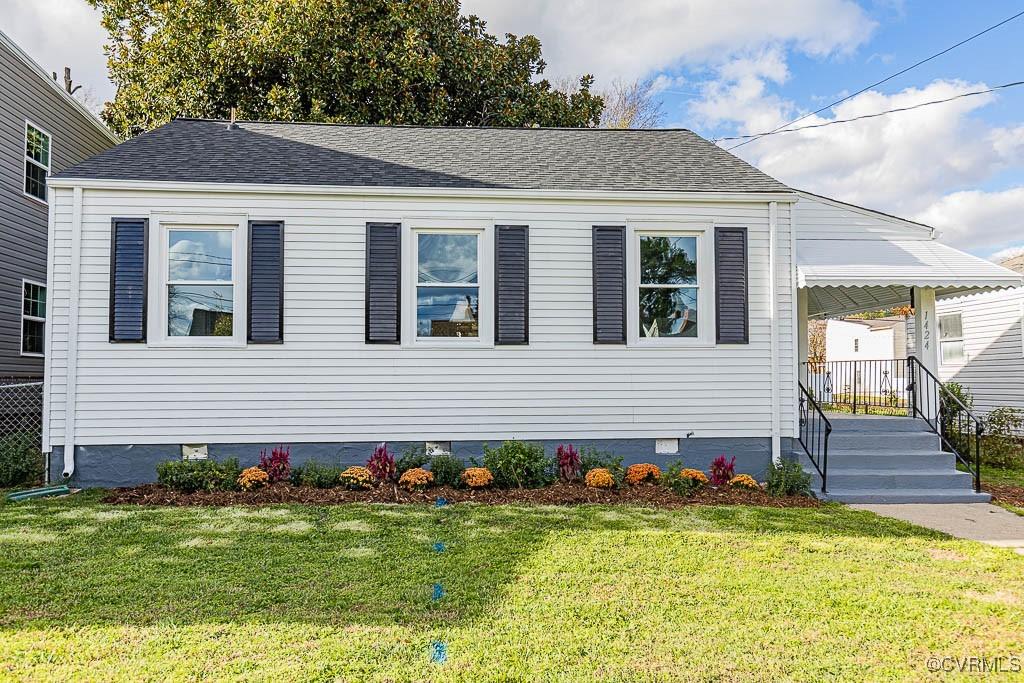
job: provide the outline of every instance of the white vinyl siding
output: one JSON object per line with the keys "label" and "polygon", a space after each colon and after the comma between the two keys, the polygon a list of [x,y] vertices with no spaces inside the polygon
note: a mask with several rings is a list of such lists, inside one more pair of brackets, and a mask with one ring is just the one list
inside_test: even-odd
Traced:
{"label": "white vinyl siding", "polygon": [[[772,423],[769,305],[777,305],[782,436],[792,436],[794,397],[793,298],[788,204],[778,205],[776,302],[769,301],[769,207],[764,203],[620,202],[529,200],[347,197],[312,194],[207,193],[85,189],[83,205],[76,402],[76,444],[375,441],[381,440],[552,439],[695,437],[769,437]],[[243,348],[179,348],[108,344],[110,217],[140,217],[178,212],[243,216],[249,220],[284,220],[288,226],[284,261],[286,342],[276,346],[250,345]],[[509,347],[365,345],[364,340],[364,245],[367,220],[415,224],[418,220],[530,225],[530,345]],[[750,344],[690,348],[593,345],[592,340],[591,226],[611,225],[667,215],[680,220],[749,227]],[[72,212],[71,189],[56,189],[51,298],[53,328],[49,436],[54,445],[64,441]]]}
{"label": "white vinyl siding", "polygon": [[937,316],[957,313],[961,314],[965,362],[941,364],[939,377],[944,381],[956,381],[966,386],[973,394],[977,411],[983,414],[999,407],[1008,406],[1024,409],[1024,335],[1021,330],[1024,323],[1024,290],[1016,289],[990,292],[938,300],[936,306]]}

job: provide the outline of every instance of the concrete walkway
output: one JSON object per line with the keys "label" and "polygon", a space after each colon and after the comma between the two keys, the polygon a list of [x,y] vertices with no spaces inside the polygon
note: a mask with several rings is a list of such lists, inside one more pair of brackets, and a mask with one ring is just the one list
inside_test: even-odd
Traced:
{"label": "concrete walkway", "polygon": [[1024,518],[996,505],[981,503],[959,504],[856,504],[849,507],[873,512],[880,515],[900,519],[921,526],[944,532],[955,537],[974,540],[996,546],[1012,548],[1019,554],[1024,555]]}

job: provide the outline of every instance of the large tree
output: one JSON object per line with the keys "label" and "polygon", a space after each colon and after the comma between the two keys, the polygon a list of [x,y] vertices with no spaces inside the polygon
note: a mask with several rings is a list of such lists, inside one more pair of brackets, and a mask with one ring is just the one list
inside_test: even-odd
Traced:
{"label": "large tree", "polygon": [[537,37],[506,35],[503,43],[486,32],[485,22],[474,16],[462,16],[458,0],[87,0],[102,12],[102,24],[109,33],[108,64],[118,94],[103,109],[103,117],[115,132],[128,138],[178,116],[225,117],[234,106],[240,118],[383,124],[530,126],[593,126],[599,123],[603,106],[601,97],[591,92],[592,77],[584,76],[572,94],[558,90],[539,77],[546,67]]}

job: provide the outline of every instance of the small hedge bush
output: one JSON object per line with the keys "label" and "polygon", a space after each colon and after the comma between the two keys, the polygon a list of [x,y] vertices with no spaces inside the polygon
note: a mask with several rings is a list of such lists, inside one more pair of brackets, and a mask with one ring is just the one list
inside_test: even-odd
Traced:
{"label": "small hedge bush", "polygon": [[433,475],[435,483],[440,486],[447,486],[455,488],[461,485],[461,476],[465,468],[462,462],[457,458],[451,455],[444,454],[440,454],[432,457],[430,461],[430,471]]}
{"label": "small hedge bush", "polygon": [[293,469],[291,478],[293,485],[306,486],[323,489],[335,487],[341,484],[340,476],[343,470],[339,467],[326,465],[317,462],[311,461]]}
{"label": "small hedge bush", "polygon": [[511,440],[503,443],[500,447],[491,449],[485,443],[483,460],[484,466],[493,473],[495,485],[501,488],[537,488],[553,482],[553,460],[546,455],[542,445],[533,443]]}
{"label": "small hedge bush", "polygon": [[684,467],[682,463],[678,461],[669,465],[666,475],[662,479],[662,483],[681,496],[689,496],[708,484],[708,477],[700,470]]}
{"label": "small hedge bush", "polygon": [[1024,468],[1024,440],[1021,436],[1024,431],[1024,411],[1010,407],[1003,407],[991,411],[985,418],[984,436],[982,440],[981,459],[983,464],[1000,468]]}
{"label": "small hedge bush", "polygon": [[580,447],[580,471],[589,472],[595,469],[606,469],[613,478],[616,486],[622,485],[625,474],[625,469],[622,464],[623,458],[590,446]]}
{"label": "small hedge bush", "polygon": [[423,444],[419,444],[408,447],[396,461],[395,466],[396,472],[399,477],[406,472],[412,469],[419,468],[424,468],[429,465],[431,458]]}
{"label": "small hedge bush", "polygon": [[223,461],[207,460],[183,460],[167,461],[157,465],[157,477],[159,483],[172,489],[188,493],[199,491],[227,491],[236,489],[241,471],[237,459],[232,458]]}
{"label": "small hedge bush", "polygon": [[767,474],[765,489],[771,496],[783,496],[796,495],[807,496],[811,495],[810,485],[811,475],[804,470],[800,463],[794,460],[783,460],[779,463],[770,465]]}
{"label": "small hedge bush", "polygon": [[31,432],[12,432],[0,439],[0,488],[7,488],[21,486],[31,486],[41,483],[44,475],[44,460],[40,448],[39,435]]}

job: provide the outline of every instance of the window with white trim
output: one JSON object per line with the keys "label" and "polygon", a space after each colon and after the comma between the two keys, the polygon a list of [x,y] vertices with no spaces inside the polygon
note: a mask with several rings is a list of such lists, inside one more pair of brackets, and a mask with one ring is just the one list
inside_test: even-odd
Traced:
{"label": "window with white trim", "polygon": [[225,216],[155,216],[151,217],[150,250],[148,320],[149,344],[160,346],[244,346],[246,342],[246,288],[247,218],[239,216],[237,221]]}
{"label": "window with white trim", "polygon": [[47,178],[50,172],[51,164],[51,138],[49,134],[26,120],[25,133],[24,187],[25,194],[43,202],[47,202]]}
{"label": "window with white trim", "polygon": [[482,231],[425,229],[413,231],[415,275],[415,339],[479,339],[481,335],[481,306],[487,306],[481,294]]}
{"label": "window with white trim", "polygon": [[22,280],[22,300],[21,355],[28,356],[43,356],[45,345],[45,328],[47,295],[46,286],[41,283],[26,280]]}
{"label": "window with white trim", "polygon": [[961,313],[938,315],[940,354],[941,364],[957,364],[965,361],[964,342]]}
{"label": "window with white trim", "polygon": [[630,306],[635,323],[635,338],[641,343],[654,343],[657,339],[670,343],[688,340],[705,342],[708,338],[710,322],[699,315],[706,308],[710,292],[707,283],[703,282],[707,256],[703,255],[705,237],[702,232],[657,231],[638,230],[634,234],[633,252],[635,288],[632,292]]}

